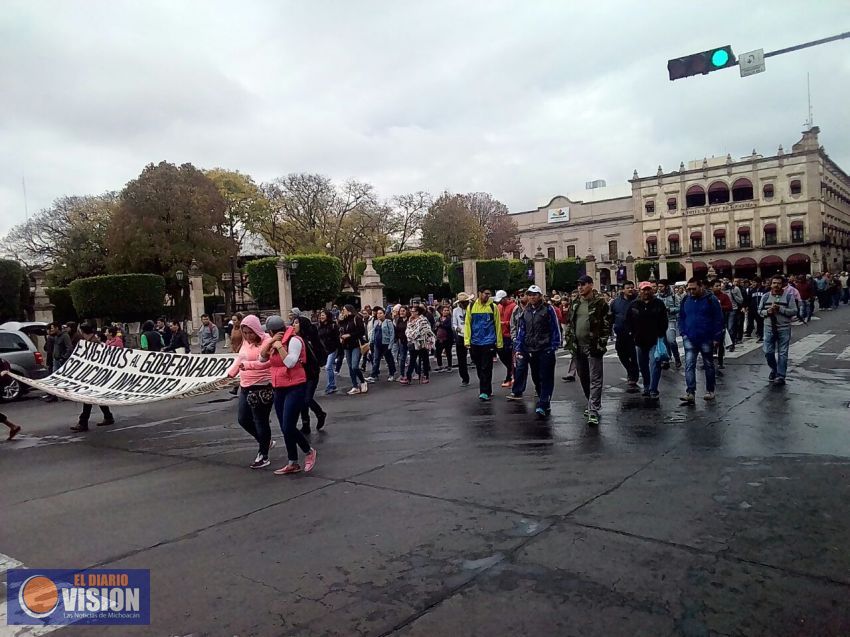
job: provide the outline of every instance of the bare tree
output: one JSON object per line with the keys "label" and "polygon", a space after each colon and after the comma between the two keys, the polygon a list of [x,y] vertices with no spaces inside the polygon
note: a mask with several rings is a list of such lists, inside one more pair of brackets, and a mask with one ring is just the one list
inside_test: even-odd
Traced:
{"label": "bare tree", "polygon": [[433,199],[430,193],[422,191],[395,196],[392,200],[391,225],[392,236],[395,250],[400,252],[410,247],[420,233],[422,224],[428,209],[433,204]]}

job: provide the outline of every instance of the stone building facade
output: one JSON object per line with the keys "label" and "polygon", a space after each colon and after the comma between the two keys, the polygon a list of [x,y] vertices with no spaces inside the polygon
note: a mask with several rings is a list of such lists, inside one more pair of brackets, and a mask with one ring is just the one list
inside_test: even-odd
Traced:
{"label": "stone building facade", "polygon": [[665,173],[660,168],[655,176],[640,178],[636,173],[631,181],[633,196],[632,206],[638,226],[638,253],[643,259],[679,261],[695,274],[705,274],[710,267],[721,276],[768,276],[776,272],[797,273],[833,272],[848,269],[850,258],[850,177],[830,159],[818,142],[819,128],[813,127],[786,153],[781,145],[775,155],[763,156],[755,153],[737,160],[728,157],[681,165],[678,171]]}
{"label": "stone building facade", "polygon": [[605,285],[616,282],[616,271],[629,254],[642,249],[637,241],[640,234],[633,210],[633,196],[624,188],[609,187],[584,191],[578,195],[556,196],[545,205],[533,210],[512,214],[516,220],[523,249],[522,254],[513,254],[517,259],[526,256],[533,258],[539,251],[549,259],[585,258],[590,254],[594,255],[600,284]]}

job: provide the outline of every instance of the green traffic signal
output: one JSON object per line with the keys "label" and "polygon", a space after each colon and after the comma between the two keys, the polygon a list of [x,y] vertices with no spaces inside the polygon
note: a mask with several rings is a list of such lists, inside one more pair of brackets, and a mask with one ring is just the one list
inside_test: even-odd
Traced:
{"label": "green traffic signal", "polygon": [[717,49],[712,53],[711,60],[712,65],[716,68],[721,68],[726,66],[729,61],[729,52],[725,49]]}

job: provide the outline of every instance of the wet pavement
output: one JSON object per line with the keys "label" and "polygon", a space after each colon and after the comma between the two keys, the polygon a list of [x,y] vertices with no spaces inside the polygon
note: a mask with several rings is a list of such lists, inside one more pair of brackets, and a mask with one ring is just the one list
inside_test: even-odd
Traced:
{"label": "wet pavement", "polygon": [[[581,388],[559,381],[568,361],[560,358],[552,418],[536,420],[533,400],[508,404],[501,389],[491,404],[478,403],[475,388],[461,388],[456,374],[434,374],[432,384],[407,387],[381,382],[365,396],[319,398],[331,415],[325,432],[312,435],[320,456],[313,474],[279,478],[269,471],[283,462],[282,439],[267,470],[249,471],[256,448],[234,420],[235,402],[228,393],[115,410],[118,424],[79,435],[68,432],[78,406],[28,399],[2,409],[27,432],[14,442],[0,444],[0,571],[4,556],[27,565],[53,568],[98,567],[151,569],[153,610],[151,627],[64,627],[56,635],[744,635],[850,635],[850,506],[850,358],[849,309],[843,308],[795,329],[788,384],[783,389],[766,383],[767,369],[755,343],[746,342],[727,362],[714,404],[700,400],[704,385],[698,374],[698,405],[679,406],[683,372],[664,372],[659,406],[626,392],[618,359],[606,356],[602,424],[597,430],[583,424]],[[25,634],[0,625],[0,634]]]}

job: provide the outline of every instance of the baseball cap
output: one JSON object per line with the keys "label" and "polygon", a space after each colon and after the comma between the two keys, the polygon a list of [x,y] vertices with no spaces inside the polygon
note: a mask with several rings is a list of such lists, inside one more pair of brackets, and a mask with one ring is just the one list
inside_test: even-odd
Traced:
{"label": "baseball cap", "polygon": [[498,303],[502,300],[507,297],[507,295],[506,291],[502,290],[497,290],[494,297],[494,301]]}
{"label": "baseball cap", "polygon": [[590,276],[586,275],[582,275],[577,281],[579,285],[591,283],[589,284],[593,284],[593,280]]}
{"label": "baseball cap", "polygon": [[644,281],[639,284],[639,289],[652,288],[652,283],[648,281]]}
{"label": "baseball cap", "polygon": [[271,315],[266,320],[265,326],[265,330],[268,334],[284,331],[286,327],[285,323],[282,317],[278,315]]}
{"label": "baseball cap", "polygon": [[527,294],[542,294],[542,291],[540,287],[536,285],[531,285],[526,291]]}

